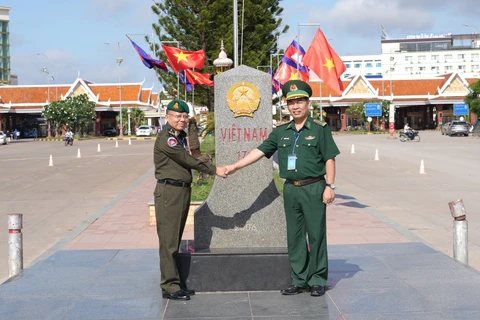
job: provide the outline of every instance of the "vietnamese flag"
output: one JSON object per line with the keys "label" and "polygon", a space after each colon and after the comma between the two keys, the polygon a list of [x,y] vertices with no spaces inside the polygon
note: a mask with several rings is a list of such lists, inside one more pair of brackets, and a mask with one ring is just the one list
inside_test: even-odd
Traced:
{"label": "vietnamese flag", "polygon": [[314,71],[320,79],[327,84],[334,90],[340,93],[344,90],[343,84],[340,78],[341,74],[345,72],[346,68],[343,62],[327,41],[322,31],[318,29],[316,34],[311,43],[303,59],[304,64]]}
{"label": "vietnamese flag", "polygon": [[205,55],[203,50],[200,50],[192,52],[183,50],[178,48],[166,46],[162,44],[162,47],[171,66],[174,71],[178,74],[178,71],[185,70],[191,68],[202,69],[204,65]]}
{"label": "vietnamese flag", "polygon": [[193,84],[200,84],[210,86],[214,86],[214,82],[210,80],[210,75],[208,74],[204,74],[190,70],[191,69],[187,69],[185,70],[188,81]]}

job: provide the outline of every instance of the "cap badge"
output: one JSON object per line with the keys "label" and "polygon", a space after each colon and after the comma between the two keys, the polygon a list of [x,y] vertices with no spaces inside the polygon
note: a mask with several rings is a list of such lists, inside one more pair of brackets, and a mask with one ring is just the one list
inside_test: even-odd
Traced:
{"label": "cap badge", "polygon": [[298,89],[296,85],[294,84],[293,83],[290,87],[290,91],[297,91]]}
{"label": "cap badge", "polygon": [[178,102],[176,102],[173,107],[175,109],[179,109],[179,105]]}

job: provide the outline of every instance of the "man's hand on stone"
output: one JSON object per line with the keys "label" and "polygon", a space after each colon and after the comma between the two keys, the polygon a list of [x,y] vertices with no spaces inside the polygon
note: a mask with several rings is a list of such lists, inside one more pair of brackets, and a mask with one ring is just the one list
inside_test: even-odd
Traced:
{"label": "man's hand on stone", "polygon": [[228,175],[234,174],[236,171],[237,170],[234,165],[229,165],[225,166],[225,174]]}
{"label": "man's hand on stone", "polygon": [[220,177],[225,178],[227,177],[226,168],[227,167],[216,167],[216,175]]}

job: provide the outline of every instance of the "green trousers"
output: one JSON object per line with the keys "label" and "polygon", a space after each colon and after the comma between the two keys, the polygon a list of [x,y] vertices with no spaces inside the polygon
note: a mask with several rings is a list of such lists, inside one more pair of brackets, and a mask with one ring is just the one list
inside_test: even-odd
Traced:
{"label": "green trousers", "polygon": [[[325,187],[325,180],[302,186],[296,186],[289,184],[284,184],[284,205],[286,217],[287,235],[288,252],[290,263],[292,270],[292,284],[301,287],[312,286],[316,285],[325,286],[327,281],[328,273],[328,261],[326,231],[326,204],[323,203],[322,198]],[[308,235],[309,251],[307,244],[306,235]]]}
{"label": "green trousers", "polygon": [[155,201],[155,206],[156,224],[159,241],[159,250],[160,262],[161,280],[160,285],[163,292],[169,294],[180,290],[180,278],[176,262],[176,257],[186,222],[190,205],[191,189],[187,187],[181,187],[157,183],[154,193]]}

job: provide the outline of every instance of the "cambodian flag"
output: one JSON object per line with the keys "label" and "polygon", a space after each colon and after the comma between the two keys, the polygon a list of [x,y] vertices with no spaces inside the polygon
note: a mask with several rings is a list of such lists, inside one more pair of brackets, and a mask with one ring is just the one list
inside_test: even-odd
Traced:
{"label": "cambodian flag", "polygon": [[166,65],[163,61],[155,59],[154,59],[141,48],[133,41],[127,36],[131,42],[134,48],[138,54],[143,63],[147,68],[151,69],[155,67],[159,68],[165,71],[169,71]]}
{"label": "cambodian flag", "polygon": [[273,78],[274,76],[274,74],[271,68],[268,68],[268,69],[267,73],[271,75],[272,79],[272,93],[276,94],[280,91],[281,87],[281,86],[280,82],[279,82]]}
{"label": "cambodian flag", "polygon": [[180,79],[185,86],[187,92],[188,91],[192,91],[193,87],[193,86],[189,81],[184,75],[182,72],[179,72],[178,74],[180,78]]}

